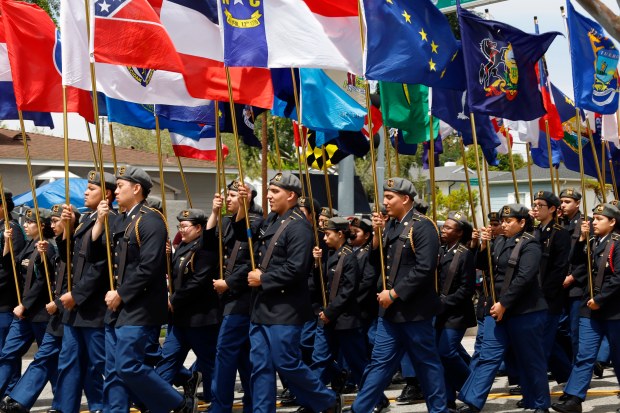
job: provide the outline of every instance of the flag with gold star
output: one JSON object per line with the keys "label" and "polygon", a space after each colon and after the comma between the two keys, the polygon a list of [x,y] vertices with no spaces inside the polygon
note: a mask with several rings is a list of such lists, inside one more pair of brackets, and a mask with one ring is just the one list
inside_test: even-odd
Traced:
{"label": "flag with gold star", "polygon": [[458,55],[458,45],[447,19],[430,0],[417,0],[413,1],[399,0],[363,0],[363,8],[367,38],[365,54],[365,74],[368,79],[403,83],[422,84],[433,87],[450,75],[451,63]]}
{"label": "flag with gold star", "polygon": [[516,28],[500,22],[488,20],[458,6],[458,12],[467,81],[467,99],[470,110],[475,113],[485,114],[516,121],[537,119],[546,114],[535,70],[535,66],[560,32],[549,32],[538,35],[526,33]]}

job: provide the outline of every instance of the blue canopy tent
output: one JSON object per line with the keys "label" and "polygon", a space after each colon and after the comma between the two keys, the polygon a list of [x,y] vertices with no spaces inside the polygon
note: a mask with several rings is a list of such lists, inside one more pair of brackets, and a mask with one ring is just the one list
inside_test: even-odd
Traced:
{"label": "blue canopy tent", "polygon": [[[65,180],[61,179],[36,188],[37,201],[40,208],[50,208],[56,204],[62,204],[66,203],[65,192]],[[70,202],[81,211],[85,210],[84,203],[84,195],[88,182],[86,179],[76,178],[69,178]],[[33,207],[32,192],[28,191],[12,198],[16,206],[23,205]]]}

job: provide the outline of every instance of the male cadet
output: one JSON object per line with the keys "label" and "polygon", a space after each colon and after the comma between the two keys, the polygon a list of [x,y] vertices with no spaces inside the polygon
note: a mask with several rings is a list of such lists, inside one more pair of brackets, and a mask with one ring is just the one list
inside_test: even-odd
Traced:
{"label": "male cadet", "polygon": [[[14,317],[13,310],[18,303],[15,281],[11,264],[8,260],[8,268],[3,265],[4,261],[0,261],[0,348],[3,347],[12,321]],[[26,239],[23,229],[18,222],[12,219],[11,215],[14,205],[11,192],[5,188],[5,193],[6,205],[2,205],[2,200],[0,197],[0,231],[3,235],[7,221],[12,230],[11,234],[14,256],[16,259],[20,255],[26,244]],[[21,374],[20,370],[21,360],[16,360],[15,372],[7,387],[7,391],[11,390],[19,378]],[[0,236],[0,251],[4,251],[4,245],[5,241],[4,236]]]}
{"label": "male cadet", "polygon": [[301,184],[298,178],[287,172],[276,174],[269,184],[268,199],[272,211],[260,228],[256,250],[257,268],[248,273],[248,283],[253,289],[250,330],[252,374],[251,378],[254,413],[275,412],[275,374],[276,370],[287,381],[299,404],[316,412],[340,412],[341,401],[334,392],[326,388],[306,364],[302,363],[299,345],[302,325],[313,317],[308,288],[308,275],[311,271],[313,242],[311,227],[297,206],[301,190]]}
{"label": "male cadet", "polygon": [[582,197],[581,193],[573,188],[566,188],[561,191],[559,196],[561,203],[562,214],[564,221],[564,226],[568,231],[571,236],[571,241],[568,274],[565,278],[563,285],[568,293],[568,299],[565,308],[568,318],[572,345],[573,359],[577,355],[579,344],[579,311],[582,296],[587,285],[587,267],[585,262],[573,263],[572,257],[576,254],[576,246],[581,233],[582,216],[579,210],[580,206],[580,201]]}
{"label": "male cadet", "polygon": [[[61,413],[76,413],[80,411],[82,387],[84,389],[91,411],[103,411],[103,378],[105,374],[105,349],[104,320],[106,309],[104,298],[109,288],[109,278],[106,254],[94,263],[88,259],[91,234],[97,218],[96,209],[100,202],[105,201],[111,210],[116,186],[116,180],[113,174],[105,172],[102,186],[99,172],[89,171],[88,182],[84,195],[84,205],[93,212],[85,214],[78,224],[71,206],[63,205],[62,219],[77,226],[71,235],[71,260],[72,264],[71,279],[71,289],[59,298],[65,310],[63,320],[65,325],[61,352],[59,356],[57,390],[54,398]],[[61,259],[67,261],[67,251],[64,238],[58,248]]]}
{"label": "male cadet", "polygon": [[[131,166],[123,166],[118,170],[115,194],[119,207],[125,212],[112,223],[111,228],[116,289],[106,292],[105,300],[108,310],[106,317],[106,374],[104,386],[104,394],[107,412],[127,412],[129,408],[129,391],[153,413],[192,412],[195,407],[195,400],[183,396],[157,374],[153,368],[145,364],[145,355],[150,342],[159,334],[161,325],[165,323],[167,318],[166,255],[167,230],[163,217],[157,212],[147,207],[144,202],[152,187],[152,181],[144,170]],[[98,217],[92,232],[93,246],[98,246],[97,254],[106,254],[104,246],[104,218],[109,215],[110,208],[106,200],[98,205]]]}
{"label": "male cadet", "polygon": [[360,391],[350,410],[360,413],[371,412],[380,399],[405,351],[409,354],[426,399],[427,410],[432,413],[447,413],[444,373],[437,349],[432,318],[437,315],[441,306],[440,300],[435,290],[435,272],[440,245],[439,234],[434,223],[413,209],[413,201],[416,194],[412,182],[402,178],[391,178],[384,182],[384,204],[391,219],[386,225],[380,214],[373,214],[373,225],[376,229],[373,244],[372,259],[378,261],[379,229],[385,229],[383,241],[387,287],[376,296],[381,306],[372,358],[365,372]]}
{"label": "male cadet", "polygon": [[550,191],[538,191],[535,196],[532,208],[532,214],[540,223],[534,232],[542,246],[542,258],[540,264],[539,281],[549,308],[545,328],[544,346],[549,369],[558,383],[566,383],[570,374],[571,362],[561,348],[552,352],[556,338],[560,318],[564,305],[565,294],[562,286],[567,274],[568,262],[571,244],[571,234],[560,225],[555,222],[556,212],[560,205],[560,199]]}
{"label": "male cadet", "polygon": [[[212,400],[210,413],[232,412],[236,374],[238,370],[244,391],[243,402],[243,412],[252,413],[252,395],[250,385],[250,376],[251,370],[249,357],[250,297],[251,290],[248,284],[247,274],[251,269],[244,208],[242,202],[245,197],[247,202],[249,185],[244,189],[236,178],[228,186],[228,192],[226,200],[226,211],[233,215],[222,218],[223,279],[213,280],[213,288],[220,296],[223,309],[223,320],[217,340],[217,351],[215,357],[215,367],[211,384]],[[224,200],[219,194],[215,194],[212,211],[204,237],[208,248],[218,251],[217,223]],[[262,216],[249,212],[252,236],[256,235],[262,221]]]}

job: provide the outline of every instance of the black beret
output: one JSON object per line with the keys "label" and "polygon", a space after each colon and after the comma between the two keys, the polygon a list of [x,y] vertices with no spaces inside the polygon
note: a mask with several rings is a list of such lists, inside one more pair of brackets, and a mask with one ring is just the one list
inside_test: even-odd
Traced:
{"label": "black beret", "polygon": [[389,191],[407,195],[411,198],[412,202],[417,194],[416,192],[413,183],[406,179],[397,177],[392,178],[388,179],[384,182],[383,189],[385,191]]}
{"label": "black beret", "polygon": [[150,177],[143,169],[133,166],[123,166],[119,168],[115,179],[125,180],[139,184],[143,187],[142,188],[148,191],[152,188],[152,181]]}
{"label": "black beret", "polygon": [[[42,224],[50,221],[51,215],[51,211],[48,209],[43,208],[39,208],[39,216],[41,220]],[[26,221],[34,222],[36,221],[36,217],[34,208],[28,208],[24,213],[24,217]]]}
{"label": "black beret", "polygon": [[373,232],[372,231],[372,222],[366,219],[362,219],[355,217],[351,220],[350,224],[351,226],[359,228],[363,231],[367,233]]}
{"label": "black beret", "polygon": [[326,230],[342,231],[346,231],[349,230],[350,223],[349,222],[346,218],[340,217],[333,217],[328,220],[324,225],[323,229]]}
{"label": "black beret", "polygon": [[560,200],[556,195],[549,191],[538,191],[535,195],[534,199],[541,199],[545,201],[551,206],[559,207],[561,203]]}
{"label": "black beret", "polygon": [[564,189],[560,192],[559,198],[570,198],[576,200],[581,200],[582,196],[582,194],[573,188],[569,187]]}
{"label": "black beret", "polygon": [[289,191],[295,192],[299,196],[301,196],[301,183],[299,179],[294,175],[289,172],[282,172],[277,174],[270,180],[269,184],[282,188]]}
{"label": "black beret", "polygon": [[608,217],[609,219],[613,219],[620,220],[620,210],[615,206],[611,204],[607,203],[603,203],[596,206],[592,211],[594,215],[600,215]]}
{"label": "black beret", "polygon": [[490,212],[488,215],[489,222],[490,221],[500,221],[500,214],[497,212]]}
{"label": "black beret", "polygon": [[177,219],[179,222],[184,221],[188,221],[194,223],[203,223],[203,224],[207,222],[207,215],[203,210],[199,209],[187,209],[182,211],[177,215]]}
{"label": "black beret", "polygon": [[[56,204],[51,207],[50,212],[50,216],[53,217],[61,217],[61,215],[63,211],[62,204]],[[81,215],[77,208],[75,206],[71,205],[72,212],[75,214],[76,218],[76,222],[80,220],[79,219]]]}
{"label": "black beret", "polygon": [[462,212],[458,211],[454,212],[449,212],[447,219],[449,219],[455,222],[459,225],[460,229],[464,229],[471,228],[471,224],[467,221],[467,215]]}
{"label": "black beret", "polygon": [[521,204],[510,204],[503,206],[500,212],[500,217],[503,218],[516,217],[514,218],[523,219],[529,217],[529,209]]}
{"label": "black beret", "polygon": [[150,196],[146,199],[146,203],[149,208],[156,209],[161,211],[162,209],[162,202],[161,198],[154,196],[152,196],[148,195]]}
{"label": "black beret", "polygon": [[338,212],[336,209],[332,208],[331,211],[331,213],[329,207],[323,207],[321,210],[319,215],[324,217],[331,218],[336,217],[338,216]]}
{"label": "black beret", "polygon": [[[7,201],[8,202],[12,201],[13,194],[11,190],[6,187],[4,187],[4,195]],[[0,206],[2,203],[2,197],[0,197]]]}
{"label": "black beret", "polygon": [[[301,196],[303,197],[298,197],[298,207],[303,207],[308,209],[308,211],[311,211],[310,202],[310,198]],[[314,199],[313,197],[312,201],[315,213],[319,213],[321,209],[320,204],[315,197]]]}
{"label": "black beret", "polygon": [[[104,182],[107,189],[114,191],[116,187],[116,179],[114,175],[108,172],[104,172]],[[92,170],[88,174],[88,183],[96,185],[101,187],[100,172]]]}

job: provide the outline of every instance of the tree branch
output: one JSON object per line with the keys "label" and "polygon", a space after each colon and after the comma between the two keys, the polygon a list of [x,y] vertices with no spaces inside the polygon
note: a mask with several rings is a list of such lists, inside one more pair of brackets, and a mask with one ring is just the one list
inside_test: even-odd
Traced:
{"label": "tree branch", "polygon": [[[620,18],[600,0],[576,0],[595,20],[599,22],[609,35],[618,41],[620,41]],[[620,0],[617,1],[620,7]]]}

